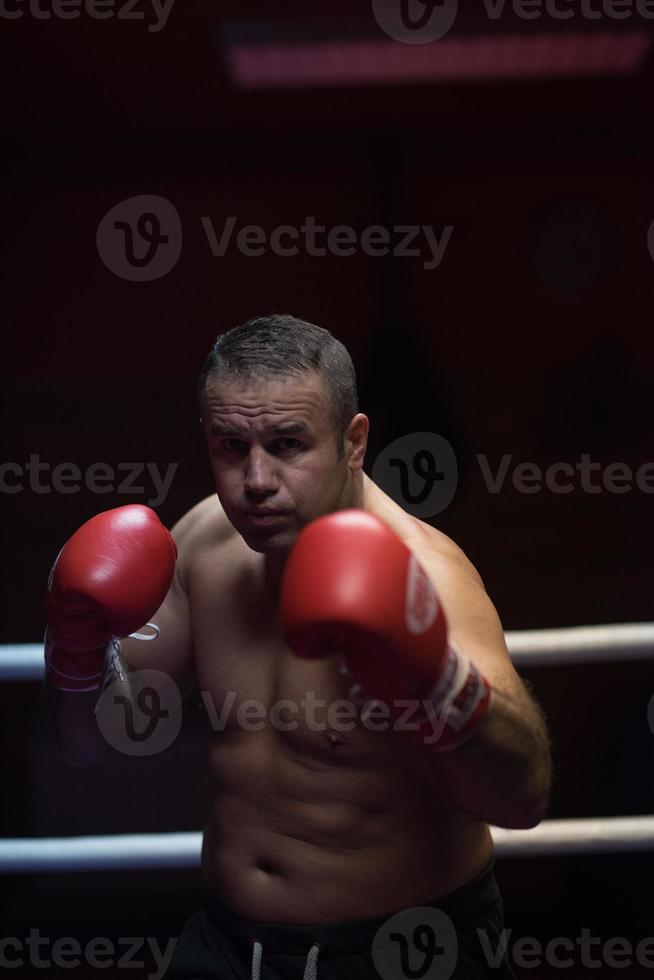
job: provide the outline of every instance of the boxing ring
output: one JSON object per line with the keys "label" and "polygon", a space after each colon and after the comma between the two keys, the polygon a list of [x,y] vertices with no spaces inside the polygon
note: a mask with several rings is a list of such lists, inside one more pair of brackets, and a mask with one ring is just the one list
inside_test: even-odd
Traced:
{"label": "boxing ring", "polygon": [[[0,838],[0,873],[40,873],[140,869],[199,869],[202,838],[201,832],[163,833],[44,838]],[[497,857],[526,857],[654,851],[654,816],[624,816],[620,817],[545,820],[535,828],[524,830],[491,829]],[[506,641],[512,661],[517,668],[654,659],[654,623],[630,623],[553,629],[506,632]],[[43,649],[41,644],[0,645],[0,682],[40,681],[44,675]]]}

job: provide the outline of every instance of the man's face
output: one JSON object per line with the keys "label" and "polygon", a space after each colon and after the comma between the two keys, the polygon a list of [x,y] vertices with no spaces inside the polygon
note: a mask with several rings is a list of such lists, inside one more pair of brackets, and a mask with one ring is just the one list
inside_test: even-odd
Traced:
{"label": "man's face", "polygon": [[349,474],[347,454],[339,455],[328,393],[320,376],[309,371],[300,375],[276,379],[208,380],[204,398],[204,426],[217,493],[229,520],[253,550],[266,553],[288,551],[304,524],[343,505]]}

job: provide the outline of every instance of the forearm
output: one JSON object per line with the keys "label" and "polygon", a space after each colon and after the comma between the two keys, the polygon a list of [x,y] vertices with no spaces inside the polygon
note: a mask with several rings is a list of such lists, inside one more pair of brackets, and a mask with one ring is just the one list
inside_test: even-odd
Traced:
{"label": "forearm", "polygon": [[438,758],[438,769],[455,804],[462,810],[485,821],[502,827],[523,828],[534,826],[542,819],[547,804],[551,777],[550,747],[545,722],[537,706],[528,697],[518,699],[493,689],[489,710],[477,730],[463,745],[449,751],[439,752],[437,745],[427,746]]}
{"label": "forearm", "polygon": [[122,660],[123,680],[117,674],[111,684],[111,691],[107,687],[101,695],[100,689],[80,692],[59,690],[47,679],[46,685],[52,709],[59,745],[64,758],[72,766],[86,766],[99,764],[121,757],[120,744],[125,737],[124,726],[122,731],[117,727],[122,715],[103,712],[102,728],[98,722],[97,707],[101,697],[106,698],[118,694],[132,701],[135,695],[135,683],[127,665]]}

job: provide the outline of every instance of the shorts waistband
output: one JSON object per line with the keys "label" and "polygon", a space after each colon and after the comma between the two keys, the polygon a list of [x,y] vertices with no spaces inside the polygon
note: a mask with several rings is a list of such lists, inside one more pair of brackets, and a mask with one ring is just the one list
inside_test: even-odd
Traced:
{"label": "shorts waistband", "polygon": [[[267,952],[306,955],[306,950],[316,943],[323,951],[344,954],[360,952],[370,949],[377,930],[395,913],[379,917],[312,924],[264,923],[244,919],[236,915],[222,903],[207,883],[203,881],[204,900],[211,917],[234,938],[250,945],[257,939]],[[460,888],[432,902],[422,903],[421,907],[434,907],[444,912],[452,921],[455,928],[461,927],[471,918],[500,899],[500,893],[494,874],[494,858],[475,878]]]}

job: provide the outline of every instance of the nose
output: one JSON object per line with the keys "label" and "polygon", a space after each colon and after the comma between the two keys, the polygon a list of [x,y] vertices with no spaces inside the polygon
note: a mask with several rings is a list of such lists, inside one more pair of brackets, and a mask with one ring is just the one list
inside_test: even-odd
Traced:
{"label": "nose", "polygon": [[265,451],[258,447],[251,447],[246,464],[244,486],[246,496],[259,498],[270,496],[278,490],[278,481],[274,469],[273,462]]}

